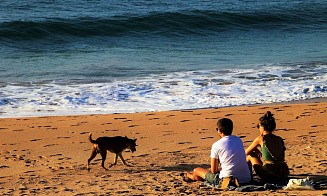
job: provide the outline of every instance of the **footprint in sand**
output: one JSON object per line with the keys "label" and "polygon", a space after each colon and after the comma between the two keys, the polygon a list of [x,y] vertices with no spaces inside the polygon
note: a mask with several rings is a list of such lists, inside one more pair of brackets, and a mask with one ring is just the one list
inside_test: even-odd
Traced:
{"label": "footprint in sand", "polygon": [[314,125],[312,126],[310,127],[316,127],[325,126],[323,125]]}
{"label": "footprint in sand", "polygon": [[182,122],[187,122],[191,120],[181,120],[183,121],[179,121]]}
{"label": "footprint in sand", "polygon": [[44,147],[48,147],[57,145],[59,144],[50,144],[43,146]]}
{"label": "footprint in sand", "polygon": [[180,142],[177,144],[191,144],[193,142]]}
{"label": "footprint in sand", "polygon": [[163,131],[164,135],[163,133],[163,136],[171,135],[175,134],[174,131]]}
{"label": "footprint in sand", "polygon": [[59,128],[47,128],[47,130],[57,130]]}
{"label": "footprint in sand", "polygon": [[319,166],[327,167],[327,163],[320,163]]}
{"label": "footprint in sand", "polygon": [[232,116],[234,114],[227,114],[224,116]]}
{"label": "footprint in sand", "polygon": [[217,117],[213,117],[215,118],[204,118],[207,120],[215,120],[219,118]]}
{"label": "footprint in sand", "polygon": [[124,120],[128,118],[122,118],[124,117],[120,118],[113,118],[116,120]]}
{"label": "footprint in sand", "polygon": [[18,129],[16,130],[11,130],[16,132],[17,131],[25,131],[22,129]]}
{"label": "footprint in sand", "polygon": [[110,123],[103,123],[100,125],[108,125],[113,123],[108,122]]}
{"label": "footprint in sand", "polygon": [[135,127],[140,125],[131,125],[128,127]]}
{"label": "footprint in sand", "polygon": [[59,153],[57,154],[50,155],[50,157],[56,156],[60,156],[64,155]]}
{"label": "footprint in sand", "polygon": [[311,104],[313,105],[308,105],[311,106],[317,106],[317,104]]}
{"label": "footprint in sand", "polygon": [[60,157],[62,158],[58,158],[58,160],[70,160],[72,158],[68,157]]}
{"label": "footprint in sand", "polygon": [[[302,117],[311,116],[311,114],[310,116],[311,112],[305,112],[301,114],[300,117]],[[299,118],[298,115],[297,118]]]}
{"label": "footprint in sand", "polygon": [[[138,155],[138,156],[135,156],[135,157],[145,157],[148,156],[149,154]],[[133,156],[134,157],[134,156]]]}
{"label": "footprint in sand", "polygon": [[32,141],[38,141],[43,139],[32,139],[34,140],[29,140]]}
{"label": "footprint in sand", "polygon": [[25,172],[23,173],[31,173],[36,172],[34,170],[30,170]]}
{"label": "footprint in sand", "polygon": [[200,139],[211,139],[215,137],[210,136],[208,137],[204,137]]}

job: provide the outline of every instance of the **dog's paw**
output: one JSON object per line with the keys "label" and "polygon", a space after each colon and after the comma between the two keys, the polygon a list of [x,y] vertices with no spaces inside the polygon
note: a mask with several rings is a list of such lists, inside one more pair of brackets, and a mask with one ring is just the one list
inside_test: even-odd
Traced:
{"label": "dog's paw", "polygon": [[[108,170],[106,167],[102,166],[103,169]],[[111,167],[110,165],[109,168]]]}

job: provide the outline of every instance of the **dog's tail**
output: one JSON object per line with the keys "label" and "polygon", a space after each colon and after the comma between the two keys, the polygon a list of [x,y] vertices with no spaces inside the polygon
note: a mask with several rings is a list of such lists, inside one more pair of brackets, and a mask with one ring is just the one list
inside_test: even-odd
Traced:
{"label": "dog's tail", "polygon": [[91,143],[96,144],[96,141],[94,140],[92,140],[92,133],[90,131],[88,138],[88,139]]}

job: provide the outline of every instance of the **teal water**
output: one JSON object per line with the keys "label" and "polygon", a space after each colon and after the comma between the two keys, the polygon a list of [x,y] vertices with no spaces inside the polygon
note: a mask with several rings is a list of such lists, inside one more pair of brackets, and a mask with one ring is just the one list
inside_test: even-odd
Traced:
{"label": "teal water", "polygon": [[[131,112],[154,110],[163,110],[236,105],[254,103],[304,99],[325,96],[325,87],[327,52],[327,2],[322,0],[276,0],[272,1],[256,0],[246,1],[242,0],[224,0],[220,1],[202,0],[177,1],[159,0],[149,1],[141,0],[119,1],[83,1],[77,4],[73,0],[47,2],[39,0],[25,1],[21,0],[13,1],[5,0],[0,7],[0,106],[3,116],[8,116],[14,109],[14,115],[34,115],[35,111],[44,111],[43,106],[49,106],[51,111],[60,111],[64,113],[71,111],[78,113],[126,111],[126,106],[120,105],[122,100],[130,104]],[[252,95],[246,100],[240,99],[233,101],[227,99],[203,103],[213,93],[215,97],[240,97],[257,82],[272,81],[288,81],[280,84],[279,90],[285,88],[288,92],[272,90],[279,95],[280,99],[266,93],[264,86],[274,89],[273,85],[264,83],[259,91],[265,92],[260,95]],[[174,97],[173,93],[162,95],[160,91],[167,92],[165,87],[180,92],[182,97],[195,93],[194,103],[187,99]],[[221,83],[233,84],[225,87],[232,93],[222,93],[217,89]],[[183,84],[187,81],[196,84],[206,84],[207,89],[203,89],[203,85],[195,86],[188,90]],[[238,73],[243,77],[250,74],[245,81],[234,80],[238,75],[226,75],[226,73]],[[107,86],[111,94],[98,93],[98,86]],[[143,108],[136,103],[145,100],[149,105]],[[153,85],[149,87],[141,86],[145,80]],[[107,104],[115,106],[116,110],[108,108]],[[84,97],[80,95],[86,92],[92,93]],[[163,99],[161,104],[152,100]],[[85,91],[85,85],[90,85]],[[166,85],[160,86],[163,81]]]}

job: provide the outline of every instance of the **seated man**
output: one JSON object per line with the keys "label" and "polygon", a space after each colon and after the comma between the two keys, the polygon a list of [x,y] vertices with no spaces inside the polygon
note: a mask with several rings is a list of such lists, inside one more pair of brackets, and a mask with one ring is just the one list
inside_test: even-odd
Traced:
{"label": "seated man", "polygon": [[[209,170],[202,168],[195,168],[192,174],[188,172],[183,172],[183,180],[187,182],[198,181],[205,180],[213,184],[218,185],[221,179],[222,178],[231,175],[235,176],[238,179],[239,183],[246,183],[251,180],[251,176],[249,168],[246,159],[245,151],[243,145],[242,140],[238,137],[234,135],[231,135],[233,130],[233,122],[227,118],[223,118],[218,121],[216,130],[221,139],[220,139],[212,145],[211,152],[211,169]],[[219,164],[221,165],[221,169],[219,169]]]}

